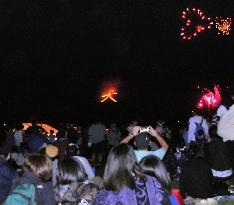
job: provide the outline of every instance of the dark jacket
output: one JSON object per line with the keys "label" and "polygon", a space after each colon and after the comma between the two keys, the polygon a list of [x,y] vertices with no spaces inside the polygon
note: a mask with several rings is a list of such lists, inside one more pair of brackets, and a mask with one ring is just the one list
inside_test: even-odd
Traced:
{"label": "dark jacket", "polygon": [[6,160],[1,157],[0,158],[0,204],[5,200],[10,191],[12,184],[14,178],[17,177],[17,171],[10,167],[10,166]]}
{"label": "dark jacket", "polygon": [[194,198],[208,198],[213,196],[214,192],[212,185],[212,173],[209,164],[204,159],[198,158],[197,159],[193,159],[186,162],[183,165],[180,177],[180,190],[183,197],[190,196]]}
{"label": "dark jacket", "polygon": [[232,168],[231,159],[231,155],[229,151],[229,148],[227,143],[222,141],[222,139],[213,139],[207,146],[205,150],[205,152],[206,158],[210,165],[212,169],[219,171],[223,171],[228,170]]}
{"label": "dark jacket", "polygon": [[55,205],[55,197],[52,182],[42,182],[34,173],[26,171],[22,177],[17,178],[14,182],[12,190],[17,186],[22,184],[29,183],[34,184],[36,188],[36,201],[37,205]]}

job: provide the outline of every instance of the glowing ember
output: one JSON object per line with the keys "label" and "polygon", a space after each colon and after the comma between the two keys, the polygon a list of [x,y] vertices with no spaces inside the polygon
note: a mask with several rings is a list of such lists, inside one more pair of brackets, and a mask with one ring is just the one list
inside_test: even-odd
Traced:
{"label": "glowing ember", "polygon": [[109,99],[114,102],[118,102],[117,101],[114,97],[114,95],[117,95],[117,93],[114,89],[110,89],[110,90],[104,93],[101,97],[102,98],[101,103],[104,102]]}
{"label": "glowing ember", "polygon": [[228,35],[230,34],[231,26],[232,21],[231,18],[222,19],[221,17],[216,17],[216,27],[219,31],[220,32],[217,34]]}
{"label": "glowing ember", "polygon": [[205,106],[209,108],[213,108],[217,107],[220,104],[221,100],[220,90],[218,86],[216,84],[214,87],[214,92],[213,92],[206,88],[203,89],[204,92],[205,90],[205,94],[203,94],[200,100],[197,105],[198,108],[201,109],[205,107]]}

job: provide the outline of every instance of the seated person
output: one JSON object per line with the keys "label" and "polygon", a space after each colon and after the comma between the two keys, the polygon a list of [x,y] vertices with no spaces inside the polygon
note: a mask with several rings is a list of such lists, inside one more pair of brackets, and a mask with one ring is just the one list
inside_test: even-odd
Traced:
{"label": "seated person", "polygon": [[86,183],[86,174],[84,169],[81,163],[77,161],[76,161],[72,158],[67,158],[58,162],[58,169],[57,184],[55,188],[55,197],[58,204],[70,205],[83,204],[93,204],[93,202],[99,189],[94,183]]}
{"label": "seated person", "polygon": [[[138,162],[144,157],[149,155],[153,155],[156,156],[162,160],[166,153],[168,149],[168,145],[164,139],[157,133],[157,131],[150,126],[149,129],[148,133],[146,132],[138,133],[140,132],[140,128],[139,126],[135,126],[133,129],[132,133],[131,133],[120,142],[123,143],[127,143],[132,139],[135,137],[135,144],[137,148],[137,150],[134,150],[135,154],[137,158]],[[151,142],[150,140],[150,136],[154,137],[158,142],[161,147],[160,149],[153,151],[149,151],[148,149]],[[149,132],[149,136],[148,134]]]}
{"label": "seated person", "polygon": [[170,202],[162,186],[158,180],[154,177],[150,176],[144,174],[140,166],[137,162],[137,160],[132,147],[126,144],[120,144],[111,149],[109,153],[105,169],[104,176],[104,189],[101,189],[96,198],[94,204],[97,205],[137,205],[142,204],[153,205],[158,204],[169,205]]}
{"label": "seated person", "polygon": [[[25,160],[23,167],[24,172],[22,176],[17,178],[14,181],[12,188],[12,193],[8,196],[6,201],[6,205],[14,205],[19,203],[26,204],[22,202],[26,199],[33,204],[48,205],[56,205],[55,200],[53,186],[51,181],[52,173],[52,163],[50,159],[43,155],[37,154],[33,154],[28,156]],[[17,197],[14,196],[17,195]]]}
{"label": "seated person", "polygon": [[213,180],[211,169],[209,163],[204,159],[203,146],[203,145],[195,143],[190,145],[189,156],[189,160],[184,163],[182,167],[180,176],[179,185],[182,196],[185,198],[188,196],[195,198],[206,198],[213,197],[214,193],[214,191],[212,185],[212,178]]}
{"label": "seated person", "polygon": [[8,162],[9,157],[10,159],[10,151],[5,149],[4,148],[6,136],[4,130],[0,130],[0,204],[2,204],[6,198],[10,191],[13,181],[13,179],[17,177],[18,174],[17,173],[16,169],[14,169]]}
{"label": "seated person", "polygon": [[[163,162],[157,157],[152,155],[151,155],[144,157],[140,162],[140,164],[145,174],[155,177],[159,180],[161,184],[164,188],[166,193],[167,193],[172,205],[176,205],[183,204],[183,199],[181,203],[179,203],[179,199],[178,201],[176,197],[177,196],[171,195],[171,182],[170,177]],[[180,197],[180,201],[182,199],[181,195]]]}

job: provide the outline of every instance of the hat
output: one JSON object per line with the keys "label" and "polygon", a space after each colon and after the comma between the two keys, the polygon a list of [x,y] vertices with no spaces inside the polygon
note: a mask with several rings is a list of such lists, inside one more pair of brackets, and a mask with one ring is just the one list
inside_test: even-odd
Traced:
{"label": "hat", "polygon": [[52,145],[48,145],[46,148],[46,151],[45,152],[48,157],[53,158],[57,156],[58,154],[58,148],[56,146]]}
{"label": "hat", "polygon": [[148,147],[150,143],[149,135],[147,133],[143,132],[139,134],[135,137],[135,145],[136,145],[138,149],[143,149],[148,148]]}

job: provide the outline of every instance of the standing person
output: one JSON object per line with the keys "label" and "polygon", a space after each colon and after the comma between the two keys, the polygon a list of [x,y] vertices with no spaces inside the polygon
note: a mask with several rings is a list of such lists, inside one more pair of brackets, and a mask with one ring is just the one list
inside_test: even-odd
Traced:
{"label": "standing person", "polygon": [[96,205],[119,205],[117,204],[126,205],[146,205],[160,204],[169,205],[170,202],[166,195],[165,191],[159,181],[155,178],[151,176],[145,175],[142,170],[138,163],[132,147],[126,144],[119,144],[111,149],[109,153],[106,165],[103,179],[104,181],[104,188],[98,194],[94,203]]}
{"label": "standing person", "polygon": [[107,150],[109,150],[114,146],[118,144],[119,144],[121,136],[121,132],[120,131],[115,123],[112,123],[109,130],[108,129],[107,135],[108,147],[109,149]]}
{"label": "standing person", "polygon": [[105,125],[99,122],[98,123],[92,124],[89,128],[88,132],[89,138],[89,143],[92,147],[92,161],[95,162],[101,163],[102,161],[103,156],[103,152],[105,148],[105,139],[106,129]]}
{"label": "standing person", "polygon": [[55,205],[55,199],[52,182],[51,183],[52,171],[52,163],[50,159],[43,155],[37,154],[32,154],[27,157],[24,164],[23,168],[24,172],[23,176],[18,178],[14,182],[12,192],[7,198],[5,205],[14,205],[21,201],[24,205],[27,200],[27,205],[30,200],[32,204],[45,205]]}
{"label": "standing person", "polygon": [[158,149],[154,151],[149,151],[148,149],[151,143],[149,135],[145,132],[139,133],[140,132],[140,128],[139,126],[135,126],[133,129],[132,133],[130,134],[121,141],[121,143],[126,143],[127,145],[131,139],[135,138],[135,142],[134,142],[137,148],[137,150],[134,150],[136,156],[138,161],[139,161],[144,157],[149,155],[153,155],[158,157],[162,160],[166,153],[169,147],[165,140],[158,134],[156,130],[154,130],[150,125],[149,130],[149,134],[156,139],[161,147],[161,148]]}
{"label": "standing person", "polygon": [[191,141],[196,141],[194,142],[201,140],[201,141],[205,141],[207,140],[208,132],[209,127],[207,122],[205,118],[201,115],[200,110],[197,109],[194,113],[193,111],[193,116],[189,118],[188,138],[188,143],[191,143]]}
{"label": "standing person", "polygon": [[8,195],[10,191],[10,189],[12,185],[13,179],[17,177],[17,171],[11,167],[7,160],[10,158],[10,154],[9,150],[5,150],[4,148],[5,144],[6,136],[5,132],[2,130],[0,130],[0,204],[2,204],[4,202]]}
{"label": "standing person", "polygon": [[23,129],[23,125],[21,124],[17,126],[16,129],[15,134],[14,132],[15,146],[19,149],[21,145],[23,142],[23,133],[24,133]]}

